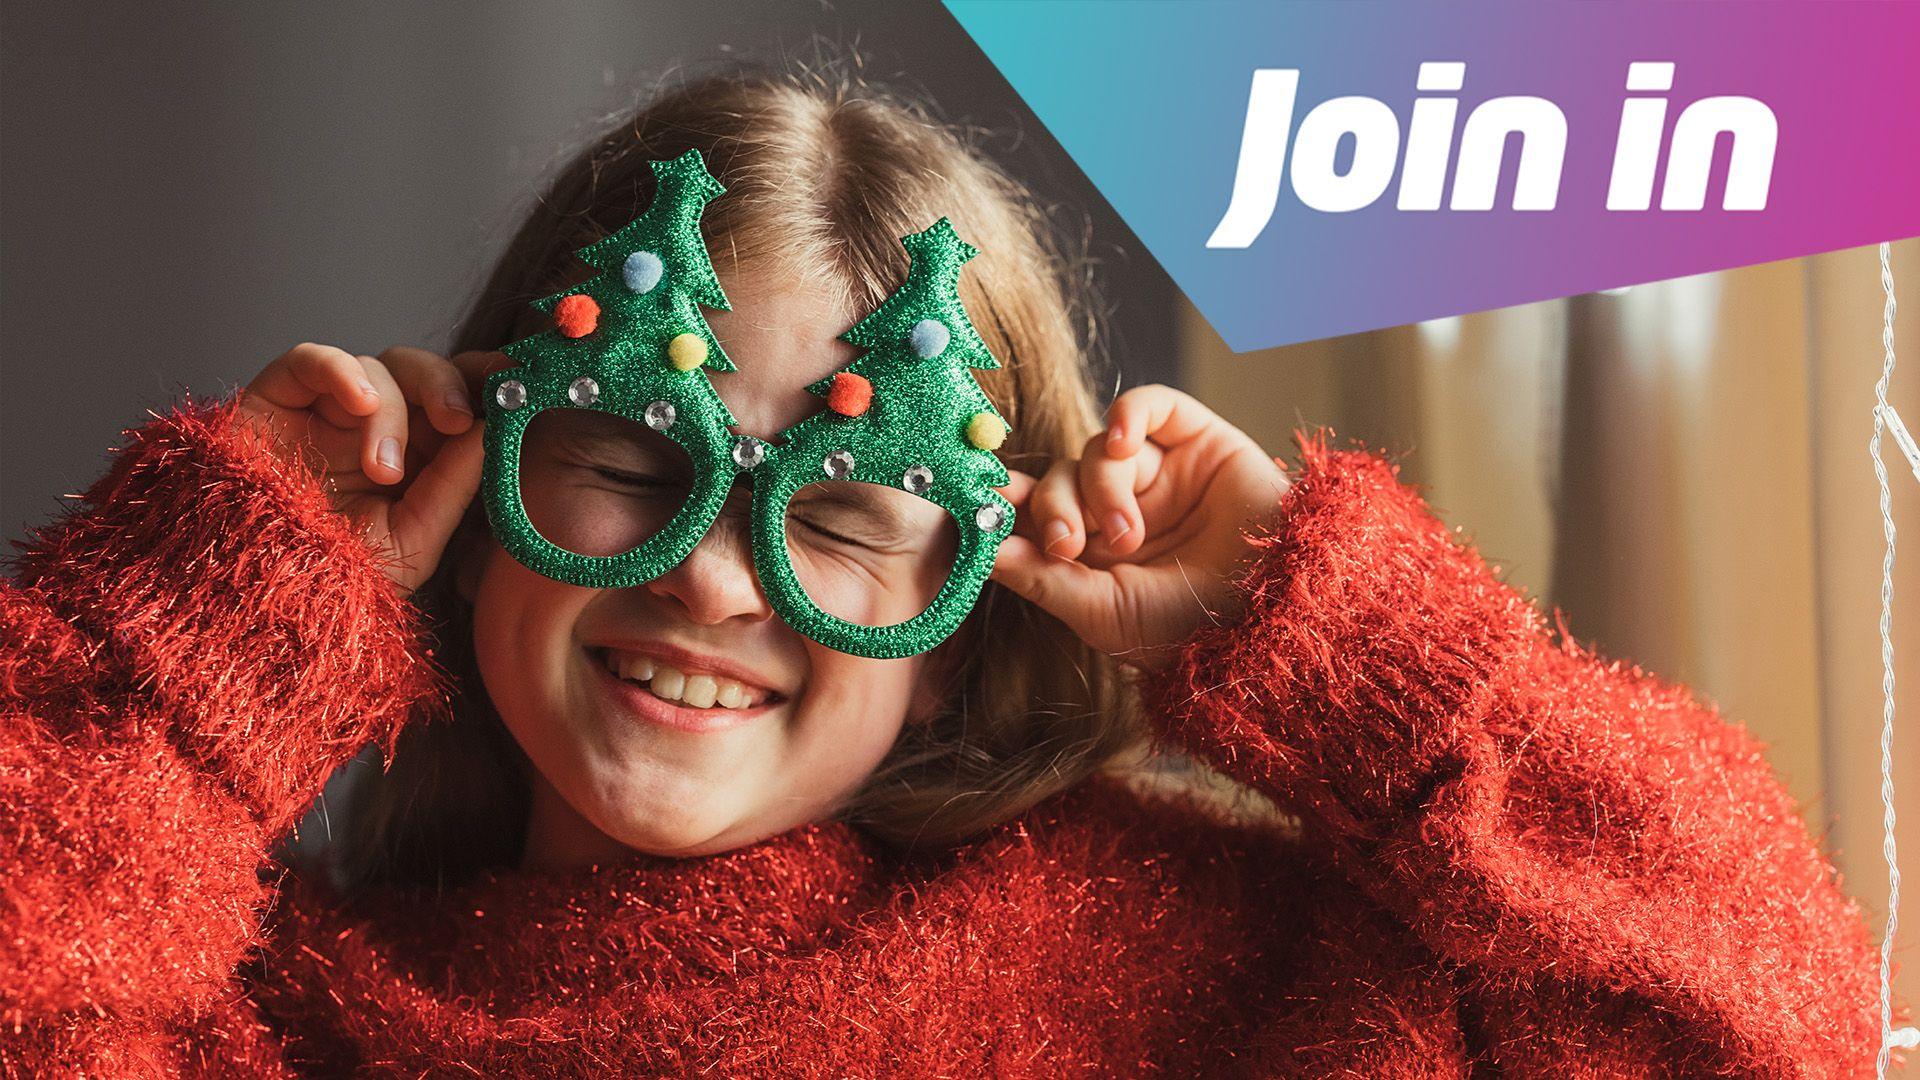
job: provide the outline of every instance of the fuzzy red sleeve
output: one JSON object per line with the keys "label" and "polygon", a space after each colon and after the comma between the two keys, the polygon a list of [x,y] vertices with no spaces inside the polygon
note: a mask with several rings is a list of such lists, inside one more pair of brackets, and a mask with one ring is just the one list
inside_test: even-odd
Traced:
{"label": "fuzzy red sleeve", "polygon": [[1175,670],[1146,688],[1168,740],[1299,811],[1359,885],[1459,970],[1463,1025],[1491,1062],[1522,1075],[1617,1075],[1649,1068],[1732,1075],[1860,1075],[1878,1048],[1876,961],[1859,910],[1843,893],[1753,738],[1680,689],[1555,637],[1541,614],[1433,516],[1386,460],[1303,440],[1303,468],[1242,582],[1249,610],[1239,625],[1205,631],[1187,645]]}
{"label": "fuzzy red sleeve", "polygon": [[35,535],[17,561],[18,576],[0,590],[0,867],[0,1026],[61,1022],[60,1014],[184,1017],[215,1003],[257,931],[257,914],[270,897],[259,877],[266,851],[317,793],[327,774],[368,742],[389,741],[414,702],[434,686],[410,607],[387,581],[374,553],[330,507],[309,472],[270,453],[230,404],[187,406],[138,430],[78,510]]}

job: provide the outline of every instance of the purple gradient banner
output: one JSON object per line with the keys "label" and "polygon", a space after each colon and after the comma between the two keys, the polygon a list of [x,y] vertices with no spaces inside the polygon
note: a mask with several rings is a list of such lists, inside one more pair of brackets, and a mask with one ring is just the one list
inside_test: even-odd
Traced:
{"label": "purple gradient banner", "polygon": [[1920,3],[1775,0],[1702,3],[1406,2],[1169,2],[948,0],[949,8],[1234,350],[1245,350],[1920,235]]}

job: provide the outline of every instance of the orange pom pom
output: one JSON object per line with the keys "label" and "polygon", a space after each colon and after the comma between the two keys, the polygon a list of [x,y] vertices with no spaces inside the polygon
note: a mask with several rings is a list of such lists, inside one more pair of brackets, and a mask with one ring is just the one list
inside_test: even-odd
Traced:
{"label": "orange pom pom", "polygon": [[561,298],[554,310],[554,316],[560,333],[569,338],[579,338],[591,333],[596,329],[601,308],[591,296],[584,294],[575,294]]}
{"label": "orange pom pom", "polygon": [[852,417],[864,415],[870,407],[873,394],[872,384],[863,376],[850,372],[839,372],[834,375],[827,394],[828,407],[839,416]]}

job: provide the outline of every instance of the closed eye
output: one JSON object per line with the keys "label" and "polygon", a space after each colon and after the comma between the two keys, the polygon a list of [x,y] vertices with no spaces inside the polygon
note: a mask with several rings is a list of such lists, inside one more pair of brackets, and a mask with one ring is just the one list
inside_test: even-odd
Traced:
{"label": "closed eye", "polygon": [[625,487],[644,489],[669,486],[674,482],[667,478],[655,475],[630,472],[601,466],[587,466],[591,471],[609,482]]}
{"label": "closed eye", "polygon": [[922,545],[924,530],[914,515],[930,505],[907,493],[864,483],[815,482],[806,486],[789,502],[789,519],[821,542],[849,546],[880,554],[910,551]]}
{"label": "closed eye", "polygon": [[871,540],[863,540],[841,533],[804,519],[797,519],[809,531],[828,540],[849,545],[866,547],[875,546]]}

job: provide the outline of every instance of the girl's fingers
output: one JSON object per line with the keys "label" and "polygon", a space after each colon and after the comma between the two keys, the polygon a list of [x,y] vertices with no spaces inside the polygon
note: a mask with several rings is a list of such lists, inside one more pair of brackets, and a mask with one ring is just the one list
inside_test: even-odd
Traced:
{"label": "girl's fingers", "polygon": [[1027,502],[1038,482],[1032,475],[1009,467],[1009,483],[996,488],[1014,509],[1017,518],[1021,518],[1028,513]]}
{"label": "girl's fingers", "polygon": [[[308,411],[332,428],[342,430],[356,435],[363,424],[365,416],[379,409],[377,390],[373,402],[373,408],[366,413],[354,413],[332,396],[321,396],[308,407]],[[354,359],[358,369],[358,358]]]}
{"label": "girl's fingers", "polygon": [[1013,507],[1015,518],[1014,533],[1040,543],[1043,525],[1032,503],[1033,494],[1038,490],[1041,480],[1034,475],[1009,467],[1009,483],[996,488]]}
{"label": "girl's fingers", "polygon": [[409,583],[417,584],[431,573],[477,492],[481,479],[484,454],[483,427],[473,426],[463,434],[446,442],[395,504],[388,517],[391,549],[406,571]]}
{"label": "girl's fingers", "polygon": [[325,487],[330,496],[351,496],[374,494],[384,497],[391,494],[384,490],[385,486],[368,478],[359,470],[356,449],[355,458],[345,469],[328,469],[325,478]]}
{"label": "girl's fingers", "polygon": [[423,349],[396,345],[380,355],[379,360],[393,377],[407,401],[423,409],[432,427],[443,434],[456,435],[466,430],[475,421],[471,399],[462,371],[447,359]]}
{"label": "girl's fingers", "polygon": [[383,364],[370,357],[359,357],[359,362],[366,379],[375,386],[379,396],[378,409],[363,423],[361,443],[361,469],[368,477],[387,485],[403,480],[407,434],[407,403],[399,386]]}
{"label": "girl's fingers", "polygon": [[1093,631],[1105,613],[1113,610],[1117,603],[1117,584],[1112,574],[1089,567],[1080,562],[1054,557],[1025,536],[1011,535],[1002,543],[991,573],[991,578],[1065,623],[1084,637]]}
{"label": "girl's fingers", "polygon": [[[1104,436],[1096,435],[1089,442],[1077,468],[1078,492],[1086,513],[1097,529],[1108,552],[1117,556],[1137,551],[1145,539],[1145,520],[1136,495],[1151,478],[1143,469],[1145,455],[1110,456],[1103,448]],[[1158,456],[1156,452],[1152,465],[1157,468]]]}
{"label": "girl's fingers", "polygon": [[462,375],[468,387],[471,400],[477,401],[483,391],[486,378],[493,373],[514,365],[514,361],[503,353],[496,351],[469,351],[454,355],[448,360]]}
{"label": "girl's fingers", "polygon": [[306,442],[307,448],[317,462],[338,481],[350,474],[357,476],[362,473],[363,440],[359,428],[361,421],[357,418],[349,418],[351,426],[343,428],[326,421],[317,421],[308,425]]}
{"label": "girl's fingers", "polygon": [[1073,461],[1061,461],[1055,463],[1034,487],[1029,498],[1029,517],[1041,551],[1063,560],[1074,560],[1086,549],[1087,528],[1075,483]]}
{"label": "girl's fingers", "polygon": [[1170,448],[1192,440],[1216,424],[1225,423],[1218,416],[1191,396],[1163,385],[1136,387],[1120,395],[1108,409],[1105,451],[1111,457],[1122,457],[1137,453],[1148,439],[1163,447]]}
{"label": "girl's fingers", "polygon": [[320,401],[332,400],[345,415],[363,417],[372,414],[379,406],[379,390],[367,378],[357,357],[340,349],[311,343],[296,346],[260,373],[248,386],[247,391],[283,409],[305,409]]}

